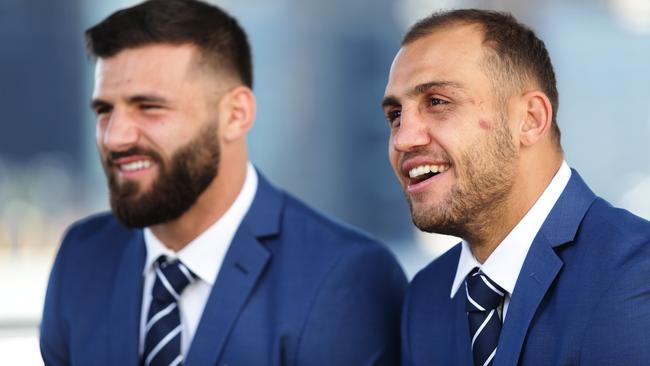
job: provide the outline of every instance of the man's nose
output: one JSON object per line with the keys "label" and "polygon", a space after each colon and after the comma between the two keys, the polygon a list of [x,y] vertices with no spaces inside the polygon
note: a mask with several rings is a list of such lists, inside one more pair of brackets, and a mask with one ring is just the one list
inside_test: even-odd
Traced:
{"label": "man's nose", "polygon": [[431,141],[431,138],[425,122],[414,112],[404,109],[400,117],[400,124],[393,135],[393,144],[395,149],[401,152],[407,152],[420,147],[428,145]]}
{"label": "man's nose", "polygon": [[105,128],[101,137],[101,142],[108,150],[115,151],[123,151],[133,146],[137,143],[139,136],[139,130],[137,125],[128,114],[126,111],[115,108],[112,113]]}

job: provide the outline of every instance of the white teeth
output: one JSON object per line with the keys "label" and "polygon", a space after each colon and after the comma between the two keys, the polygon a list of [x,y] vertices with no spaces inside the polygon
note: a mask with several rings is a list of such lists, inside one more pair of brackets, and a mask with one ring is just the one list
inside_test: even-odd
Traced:
{"label": "white teeth", "polygon": [[151,161],[147,160],[138,160],[140,161],[136,161],[129,163],[120,165],[121,170],[129,172],[136,171],[148,168],[151,166]]}
{"label": "white teeth", "polygon": [[442,173],[449,169],[449,165],[421,165],[410,170],[409,173],[409,177],[411,178],[415,178],[422,175],[430,173]]}

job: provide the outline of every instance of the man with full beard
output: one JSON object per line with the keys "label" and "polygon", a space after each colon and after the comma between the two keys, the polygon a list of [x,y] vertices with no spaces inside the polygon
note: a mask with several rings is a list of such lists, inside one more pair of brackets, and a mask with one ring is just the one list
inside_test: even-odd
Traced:
{"label": "man with full beard", "polygon": [[388,250],[363,234],[334,222],[274,187],[247,161],[246,137],[255,117],[250,50],[246,36],[235,20],[216,7],[192,0],[153,0],[115,13],[86,32],[88,49],[96,59],[95,86],[91,104],[96,116],[97,144],[110,189],[111,213],[96,215],[73,225],[64,237],[50,277],[41,329],[41,351],[46,365],[393,365],[399,362],[399,315],[406,282],[402,270]]}
{"label": "man with full beard", "polygon": [[617,209],[595,195],[564,159],[557,122],[558,96],[553,68],[544,44],[532,31],[507,14],[480,10],[458,10],[430,15],[413,26],[407,33],[392,66],[382,105],[390,127],[389,158],[409,203],[414,224],[421,230],[459,236],[464,240],[418,273],[407,291],[402,321],[402,352],[404,365],[650,365],[650,223],[623,210]]}

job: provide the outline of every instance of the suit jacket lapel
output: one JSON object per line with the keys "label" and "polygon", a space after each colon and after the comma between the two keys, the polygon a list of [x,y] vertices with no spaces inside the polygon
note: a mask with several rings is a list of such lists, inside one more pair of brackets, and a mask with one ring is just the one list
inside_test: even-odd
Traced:
{"label": "suit jacket lapel", "polygon": [[585,214],[595,197],[575,170],[572,170],[572,174],[567,186],[554,206],[531,246],[516,283],[508,308],[505,320],[500,337],[498,350],[493,365],[517,365],[522,347],[532,319],[545,295],[562,268],[563,263],[555,251],[556,247],[571,243]]}
{"label": "suit jacket lapel", "polygon": [[187,355],[184,365],[209,365],[216,364],[237,318],[261,277],[271,255],[265,246],[260,242],[261,238],[276,235],[279,230],[279,224],[282,202],[282,195],[269,184],[258,171],[258,186],[255,198],[247,214],[234,237],[205,307],[202,317]]}
{"label": "suit jacket lapel", "polygon": [[143,268],[146,256],[146,251],[141,230],[134,231],[132,237],[127,244],[118,267],[110,303],[108,317],[109,355],[111,359],[109,365],[139,365],[139,334],[143,279]]}
{"label": "suit jacket lapel", "polygon": [[530,250],[517,280],[514,292],[510,301],[505,320],[500,337],[498,349],[495,360],[494,365],[516,365],[518,361],[524,339],[531,321],[542,299],[562,267],[562,263],[544,237],[538,237]]}
{"label": "suit jacket lapel", "polygon": [[214,285],[201,319],[185,362],[186,365],[207,365],[216,363],[229,333],[236,319],[258,280],[270,256],[268,251],[246,230],[240,229],[235,237]]}

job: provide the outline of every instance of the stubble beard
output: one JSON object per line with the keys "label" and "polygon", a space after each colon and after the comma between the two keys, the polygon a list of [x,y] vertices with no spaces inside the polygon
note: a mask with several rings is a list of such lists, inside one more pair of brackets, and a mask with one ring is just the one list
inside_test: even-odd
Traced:
{"label": "stubble beard", "polygon": [[493,229],[491,223],[498,220],[505,211],[508,198],[513,188],[518,153],[513,143],[505,118],[501,115],[493,131],[494,135],[483,144],[471,147],[461,154],[454,166],[457,181],[445,197],[438,204],[426,206],[422,204],[415,205],[412,199],[407,195],[414,225],[422,231],[457,236],[470,241],[480,238],[482,233]]}
{"label": "stubble beard", "polygon": [[217,176],[220,159],[220,149],[218,143],[216,124],[212,123],[203,128],[190,142],[177,150],[167,164],[156,151],[135,148],[119,154],[124,156],[137,154],[148,156],[158,164],[158,176],[147,191],[141,191],[140,183],[133,181],[127,181],[120,184],[113,169],[111,169],[111,153],[103,164],[109,187],[111,208],[114,215],[123,225],[132,228],[142,228],[168,222],[177,219],[191,208],[202,194]]}

